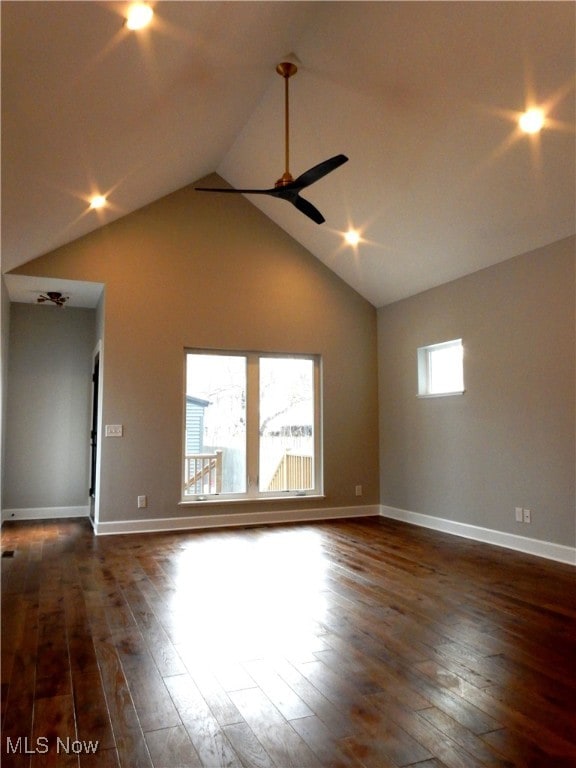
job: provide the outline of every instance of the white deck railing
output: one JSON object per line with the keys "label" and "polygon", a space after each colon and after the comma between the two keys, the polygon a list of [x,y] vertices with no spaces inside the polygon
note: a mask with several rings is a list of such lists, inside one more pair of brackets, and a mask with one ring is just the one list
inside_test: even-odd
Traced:
{"label": "white deck railing", "polygon": [[222,484],[222,451],[218,450],[213,453],[194,454],[186,455],[185,462],[184,491],[185,495],[199,495],[216,494],[221,492]]}

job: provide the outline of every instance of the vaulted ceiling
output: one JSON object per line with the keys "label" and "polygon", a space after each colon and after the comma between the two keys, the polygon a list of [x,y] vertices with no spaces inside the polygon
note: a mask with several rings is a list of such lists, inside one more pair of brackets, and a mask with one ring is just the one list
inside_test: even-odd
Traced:
{"label": "vaulted ceiling", "polygon": [[[305,191],[305,195],[324,215],[327,222],[318,226],[282,200],[250,195],[248,199],[371,302],[381,306],[575,233],[575,18],[573,2],[156,2],[152,26],[132,33],[123,24],[127,2],[15,2],[4,0],[2,10],[2,253],[5,272],[215,171],[234,187],[271,187],[284,170],[284,85],[274,66],[290,54],[298,60],[299,71],[291,81],[291,169],[294,175],[337,153],[345,153],[350,161]],[[544,109],[546,125],[538,135],[524,135],[517,126],[518,115],[534,104]],[[95,191],[109,196],[107,208],[89,211],[87,201]],[[356,248],[345,244],[342,235],[350,226],[359,229],[362,239]]]}

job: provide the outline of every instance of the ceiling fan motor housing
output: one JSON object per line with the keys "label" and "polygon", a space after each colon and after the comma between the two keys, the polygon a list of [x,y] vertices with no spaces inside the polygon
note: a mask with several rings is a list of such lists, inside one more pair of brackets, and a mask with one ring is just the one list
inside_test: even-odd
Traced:
{"label": "ceiling fan motor housing", "polygon": [[275,183],[276,188],[285,186],[289,184],[294,181],[293,177],[290,172],[286,171]]}

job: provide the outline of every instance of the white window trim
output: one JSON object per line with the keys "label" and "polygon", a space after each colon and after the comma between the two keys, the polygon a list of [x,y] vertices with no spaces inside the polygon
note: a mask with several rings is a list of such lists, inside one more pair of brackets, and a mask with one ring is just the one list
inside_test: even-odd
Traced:
{"label": "white window trim", "polygon": [[[186,391],[186,356],[191,353],[211,355],[226,355],[246,357],[246,491],[237,493],[225,493],[191,496],[184,494],[184,485],[182,473],[180,506],[188,506],[207,505],[293,499],[324,498],[323,478],[324,474],[323,467],[322,360],[319,354],[307,354],[258,352],[241,350],[221,350],[194,348],[185,348],[184,353],[184,387],[182,427],[182,457],[185,457],[186,423],[185,411]],[[265,357],[287,359],[285,358],[304,359],[313,361],[314,416],[314,488],[304,490],[272,491],[268,492],[259,490],[259,373],[258,360]]]}
{"label": "white window trim", "polygon": [[464,395],[467,390],[463,389],[461,390],[457,390],[438,393],[426,393],[422,394],[418,393],[416,396],[420,399],[432,399],[437,398],[450,397]]}

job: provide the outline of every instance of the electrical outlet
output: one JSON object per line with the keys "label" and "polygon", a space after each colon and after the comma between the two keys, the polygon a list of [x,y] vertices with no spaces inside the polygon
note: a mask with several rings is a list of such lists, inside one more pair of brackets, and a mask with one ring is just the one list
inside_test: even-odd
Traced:
{"label": "electrical outlet", "polygon": [[516,522],[523,522],[523,508],[519,507],[515,507],[515,518]]}
{"label": "electrical outlet", "polygon": [[523,509],[523,522],[528,524],[531,523],[531,511],[532,510],[524,508],[526,509]]}
{"label": "electrical outlet", "polygon": [[105,425],[105,437],[123,437],[123,425]]}
{"label": "electrical outlet", "polygon": [[145,495],[139,495],[137,499],[137,504],[138,508],[146,508],[147,506],[147,496]]}
{"label": "electrical outlet", "polygon": [[363,490],[362,485],[356,485],[355,488],[355,494],[357,497],[362,496],[363,492]]}

